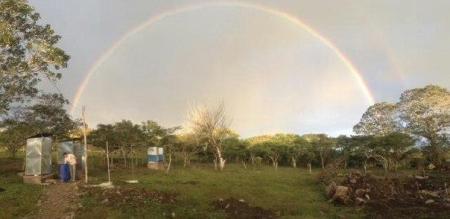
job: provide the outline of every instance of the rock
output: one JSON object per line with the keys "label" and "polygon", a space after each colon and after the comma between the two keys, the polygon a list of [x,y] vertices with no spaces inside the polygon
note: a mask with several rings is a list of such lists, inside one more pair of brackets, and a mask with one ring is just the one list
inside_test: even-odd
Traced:
{"label": "rock", "polygon": [[335,182],[330,183],[327,187],[326,190],[326,192],[328,197],[331,198],[334,196],[336,189],[337,186]]}
{"label": "rock", "polygon": [[434,200],[430,199],[429,199],[424,203],[428,205],[429,204],[431,204],[435,202]]}
{"label": "rock", "polygon": [[426,167],[430,170],[432,170],[436,168],[436,166],[431,163]]}
{"label": "rock", "polygon": [[347,202],[349,198],[350,188],[345,186],[337,186],[334,194],[332,199],[339,202],[345,203]]}
{"label": "rock", "polygon": [[367,190],[363,189],[356,189],[355,194],[356,197],[364,197],[364,196],[367,192]]}
{"label": "rock", "polygon": [[356,204],[358,205],[362,205],[366,203],[367,202],[363,199],[359,197],[358,196],[355,200]]}
{"label": "rock", "polygon": [[105,199],[100,203],[105,204],[109,202],[109,199],[107,198]]}
{"label": "rock", "polygon": [[439,196],[438,192],[425,190],[421,190],[420,189],[419,194],[426,196],[437,198],[439,198]]}
{"label": "rock", "polygon": [[239,199],[239,203],[240,202],[244,203],[246,201],[243,199]]}
{"label": "rock", "polygon": [[365,198],[368,200],[370,200],[370,196],[367,194],[365,194]]}
{"label": "rock", "polygon": [[175,218],[176,215],[175,212],[172,212],[171,215],[172,218]]}
{"label": "rock", "polygon": [[425,180],[429,178],[428,176],[415,176],[415,179],[421,180]]}
{"label": "rock", "polygon": [[351,178],[349,181],[351,182],[349,183],[356,184],[357,182],[358,181],[354,178]]}
{"label": "rock", "polygon": [[51,184],[56,184],[57,182],[57,180],[53,179],[46,179],[45,182]]}

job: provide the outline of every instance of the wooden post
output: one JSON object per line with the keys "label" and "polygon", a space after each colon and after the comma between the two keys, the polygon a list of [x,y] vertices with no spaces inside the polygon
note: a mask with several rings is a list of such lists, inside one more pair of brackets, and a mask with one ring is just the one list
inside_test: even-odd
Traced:
{"label": "wooden post", "polygon": [[82,109],[83,128],[84,144],[84,149],[85,155],[84,153],[85,159],[84,158],[85,173],[85,183],[88,183],[88,171],[87,160],[88,156],[87,145],[87,127],[85,117],[85,106],[83,106]]}
{"label": "wooden post", "polygon": [[107,140],[106,143],[106,152],[107,162],[108,178],[108,182],[111,183],[110,171],[110,167],[109,154],[109,145]]}

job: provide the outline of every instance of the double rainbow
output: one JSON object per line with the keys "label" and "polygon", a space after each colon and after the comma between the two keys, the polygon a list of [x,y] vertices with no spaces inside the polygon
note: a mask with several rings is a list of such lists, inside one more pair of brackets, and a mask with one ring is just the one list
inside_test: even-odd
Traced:
{"label": "double rainbow", "polygon": [[367,104],[372,105],[375,101],[371,92],[362,75],[350,60],[340,49],[329,40],[311,27],[307,25],[298,18],[285,12],[262,5],[257,4],[232,1],[227,1],[225,2],[216,2],[202,3],[174,9],[166,11],[151,17],[143,23],[135,27],[125,34],[118,40],[105,52],[101,55],[89,69],[78,89],[72,101],[72,105],[69,111],[72,115],[77,108],[80,100],[85,90],[89,83],[90,79],[97,71],[102,64],[110,58],[121,45],[131,37],[139,33],[154,24],[168,17],[176,15],[181,13],[215,7],[234,7],[250,9],[260,11],[287,20],[299,28],[306,31],[316,38],[334,52],[337,57],[344,63],[353,77],[367,101]]}

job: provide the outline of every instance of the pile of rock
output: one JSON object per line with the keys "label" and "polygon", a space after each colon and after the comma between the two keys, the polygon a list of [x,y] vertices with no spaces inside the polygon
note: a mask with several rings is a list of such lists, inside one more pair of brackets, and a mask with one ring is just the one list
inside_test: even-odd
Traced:
{"label": "pile of rock", "polygon": [[431,209],[433,208],[450,210],[450,199],[449,192],[447,187],[448,183],[448,178],[441,179],[429,176],[388,177],[377,177],[369,175],[364,175],[356,171],[349,173],[340,183],[332,182],[327,186],[326,191],[330,201],[341,204],[348,205],[375,205],[380,208],[384,206],[388,208],[403,207],[407,208],[417,206]]}

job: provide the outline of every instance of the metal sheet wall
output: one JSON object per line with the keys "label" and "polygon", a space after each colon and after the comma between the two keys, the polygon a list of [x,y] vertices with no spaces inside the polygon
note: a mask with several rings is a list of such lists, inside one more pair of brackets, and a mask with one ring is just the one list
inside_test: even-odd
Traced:
{"label": "metal sheet wall", "polygon": [[52,166],[51,157],[51,149],[52,139],[49,137],[42,137],[38,138],[31,138],[27,140],[26,151],[26,156],[25,175],[37,176],[51,173],[51,164]]}

